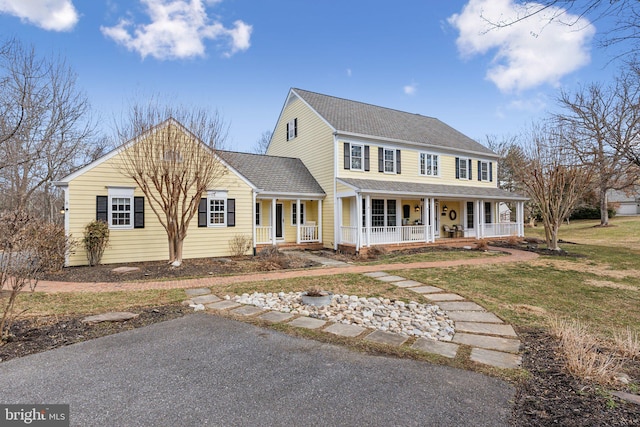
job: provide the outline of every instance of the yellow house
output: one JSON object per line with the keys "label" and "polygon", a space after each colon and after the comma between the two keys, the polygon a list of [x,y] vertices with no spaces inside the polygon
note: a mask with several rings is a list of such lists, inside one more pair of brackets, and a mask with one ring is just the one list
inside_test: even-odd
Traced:
{"label": "yellow house", "polygon": [[[290,89],[271,139],[267,155],[299,157],[326,193],[326,198],[321,210],[322,222],[321,238],[325,247],[359,250],[375,245],[425,244],[444,238],[462,237],[476,239],[524,234],[523,204],[525,197],[499,189],[497,183],[497,154],[435,118],[400,111],[297,89]],[[501,208],[506,202],[516,206],[514,220],[500,217]]]}
{"label": "yellow house", "polygon": [[[498,237],[524,234],[523,197],[497,188],[497,154],[437,119],[292,88],[279,115],[266,155],[215,150],[210,153],[225,171],[201,196],[198,213],[189,227],[183,250],[183,258],[230,256],[230,242],[238,236],[251,240],[254,253],[264,245],[291,245],[360,251],[375,245],[417,245],[433,243],[440,239]],[[166,233],[136,183],[121,172],[124,151],[149,135],[142,135],[55,183],[65,191],[65,228],[76,238],[81,237],[86,224],[95,219],[107,221],[110,229],[110,244],[101,261],[105,263],[116,263],[168,259],[168,246]],[[86,253],[79,247],[67,260],[68,265],[87,264]],[[154,129],[170,126],[190,132],[171,119]],[[515,212],[504,207],[508,202]]]}
{"label": "yellow house", "polygon": [[[211,155],[223,170],[200,197],[198,211],[189,226],[183,249],[183,259],[227,256],[231,254],[230,242],[239,235],[253,242],[254,251],[260,242],[321,244],[322,204],[325,194],[300,159],[212,150]],[[55,183],[65,191],[65,232],[81,239],[85,225],[96,219],[106,221],[110,230],[110,241],[102,259],[103,263],[118,263],[169,259],[167,234],[134,180],[125,176],[122,171],[123,153],[150,135],[141,135]],[[83,265],[88,263],[84,249],[80,246],[67,257],[67,266]],[[171,118],[148,133],[159,132],[164,126],[171,126],[182,132],[189,132],[179,123]],[[275,223],[275,227],[266,226],[265,223]]]}

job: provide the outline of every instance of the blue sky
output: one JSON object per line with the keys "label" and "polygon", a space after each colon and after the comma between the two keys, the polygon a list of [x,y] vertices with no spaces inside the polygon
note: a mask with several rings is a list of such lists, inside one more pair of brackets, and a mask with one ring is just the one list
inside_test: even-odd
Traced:
{"label": "blue sky", "polygon": [[574,91],[582,84],[609,80],[617,68],[609,62],[615,52],[596,49],[597,36],[607,30],[605,21],[581,21],[571,27],[534,18],[504,29],[486,31],[486,19],[505,19],[516,14],[512,0],[406,0],[395,2],[373,0],[327,1],[287,0],[269,1],[229,0],[0,0],[0,39],[13,37],[33,45],[40,55],[63,55],[78,75],[78,84],[87,94],[104,134],[112,135],[113,121],[119,119],[131,100],[143,101],[153,95],[189,106],[217,109],[231,126],[227,148],[248,152],[262,133],[273,129],[290,86],[439,118],[472,138],[481,140],[487,135],[515,134],[533,120],[556,107],[555,99],[560,89]]}

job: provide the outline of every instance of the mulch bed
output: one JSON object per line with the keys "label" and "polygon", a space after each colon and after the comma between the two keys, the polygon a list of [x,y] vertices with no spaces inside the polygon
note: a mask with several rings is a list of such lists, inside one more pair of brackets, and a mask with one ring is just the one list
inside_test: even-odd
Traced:
{"label": "mulch bed", "polygon": [[128,310],[140,314],[135,319],[119,322],[105,322],[92,324],[84,323],[80,320],[87,316],[30,318],[16,321],[10,329],[11,339],[3,345],[0,345],[0,361],[6,361],[11,359],[49,350],[83,341],[145,326],[158,322],[174,319],[193,312],[192,308],[178,304],[153,307],[146,307],[138,310],[132,309]]}
{"label": "mulch bed", "polygon": [[[543,329],[521,329],[517,331],[523,343],[523,367],[531,373],[530,377],[518,384],[514,404],[511,423],[514,426],[634,426],[640,425],[640,405],[627,402],[610,395],[609,391],[596,385],[583,381],[570,375],[563,367],[563,361],[558,349],[558,340],[547,334]],[[640,373],[640,364],[636,361],[628,364],[628,374],[633,378],[637,378]]]}
{"label": "mulch bed", "polygon": [[[204,277],[211,275],[217,276],[288,269],[305,268],[316,266],[317,264],[307,259],[299,257],[294,254],[280,253],[277,254],[223,258],[202,258],[185,260],[180,267],[174,267],[165,261],[136,262],[123,264],[108,264],[92,266],[65,267],[61,271],[45,273],[40,280],[70,282],[119,282],[123,281],[152,280]],[[140,270],[123,273],[117,273],[112,270],[119,267],[135,267]]]}

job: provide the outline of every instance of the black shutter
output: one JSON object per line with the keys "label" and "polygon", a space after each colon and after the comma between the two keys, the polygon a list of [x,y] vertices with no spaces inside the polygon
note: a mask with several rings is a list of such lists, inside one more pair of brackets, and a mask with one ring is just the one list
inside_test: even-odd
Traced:
{"label": "black shutter", "polygon": [[455,173],[456,179],[460,179],[460,173],[459,166],[460,160],[457,156],[455,159]]}
{"label": "black shutter", "polygon": [[206,227],[207,225],[207,199],[205,198],[201,198],[199,203],[198,210],[198,227]]}
{"label": "black shutter", "polygon": [[471,180],[472,180],[472,161],[470,158],[468,161],[468,179]]}
{"label": "black shutter", "polygon": [[144,197],[134,197],[134,228],[144,228]]}
{"label": "black shutter", "polygon": [[477,164],[478,176],[477,178],[479,182],[480,181],[482,180],[481,175],[481,166],[482,162],[479,160],[478,160]]}
{"label": "black shutter", "polygon": [[489,162],[489,181],[492,182],[493,175],[492,170],[492,162]]}
{"label": "black shutter", "polygon": [[294,118],[294,138],[297,137],[298,134],[297,129],[297,118]]}
{"label": "black shutter", "polygon": [[378,164],[379,172],[384,172],[384,149],[381,147],[379,147],[378,150]]}
{"label": "black shutter", "polygon": [[364,148],[364,170],[366,171],[370,171],[370,147],[367,145],[365,145]]}
{"label": "black shutter", "polygon": [[289,123],[287,123],[286,126],[286,139],[288,142],[289,138]]}
{"label": "black shutter", "polygon": [[227,227],[235,227],[236,223],[235,213],[235,199],[227,199],[226,203],[227,211]]}
{"label": "black shutter", "polygon": [[401,174],[401,150],[396,150],[396,172],[397,174]]}
{"label": "black shutter", "polygon": [[108,196],[96,196],[96,220],[101,221],[108,222]]}
{"label": "black shutter", "polygon": [[350,168],[350,144],[346,142],[344,144],[344,169],[349,170]]}

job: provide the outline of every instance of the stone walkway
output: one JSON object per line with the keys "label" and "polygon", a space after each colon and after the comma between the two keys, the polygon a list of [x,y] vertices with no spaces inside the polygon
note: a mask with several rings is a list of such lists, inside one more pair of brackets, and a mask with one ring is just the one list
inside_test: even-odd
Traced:
{"label": "stone walkway", "polygon": [[[436,354],[449,358],[455,358],[461,344],[471,346],[470,360],[495,367],[513,369],[518,368],[521,362],[520,349],[521,343],[511,325],[505,324],[499,317],[473,302],[467,301],[459,295],[447,292],[442,289],[398,276],[391,275],[383,271],[372,271],[364,275],[420,294],[447,312],[448,317],[455,322],[456,333],[451,342],[437,341],[425,338],[417,338],[411,345],[412,349]],[[272,323],[281,322],[297,327],[320,330],[340,336],[351,337],[398,347],[405,345],[408,337],[395,333],[371,329],[351,324],[334,323],[310,317],[261,309],[252,305],[243,305],[237,302],[223,299],[215,295],[207,288],[185,289],[190,303],[204,305],[207,309],[215,311],[227,311],[238,316],[256,317]]]}

